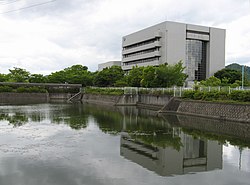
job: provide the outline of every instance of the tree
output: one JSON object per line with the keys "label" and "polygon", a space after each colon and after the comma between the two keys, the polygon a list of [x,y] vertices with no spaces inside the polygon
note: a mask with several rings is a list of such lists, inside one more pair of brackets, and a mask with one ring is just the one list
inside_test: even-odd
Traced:
{"label": "tree", "polygon": [[232,84],[237,80],[241,80],[241,72],[231,69],[225,68],[224,69],[217,71],[214,75],[214,76],[222,81],[224,77],[225,78],[228,79],[228,83],[231,84]]}
{"label": "tree", "polygon": [[78,65],[73,65],[73,66],[66,68],[63,70],[52,73],[48,76],[48,82],[53,83],[64,83],[77,84],[81,84],[84,86],[88,86],[93,84],[93,78],[94,78],[91,72],[89,72],[87,67],[86,66]]}
{"label": "tree", "polygon": [[160,87],[170,87],[175,85],[178,86],[183,86],[184,83],[187,77],[187,75],[183,73],[185,67],[182,66],[182,62],[181,61],[174,65],[163,64],[156,68],[157,82],[157,86]]}
{"label": "tree", "polygon": [[0,82],[4,82],[8,81],[8,75],[4,74],[1,74],[0,72]]}
{"label": "tree", "polygon": [[133,65],[133,67],[129,72],[127,76],[128,85],[132,87],[140,87],[142,79],[143,73],[143,69],[145,68],[136,66],[134,67]]}
{"label": "tree", "polygon": [[9,81],[14,82],[28,82],[28,81],[30,74],[29,72],[24,69],[20,68],[14,67],[14,69],[10,70],[12,69],[9,69],[10,73],[9,74]]}
{"label": "tree", "polygon": [[47,82],[47,78],[41,74],[32,74],[31,76],[30,74],[29,81],[31,83],[46,83]]}
{"label": "tree", "polygon": [[182,62],[181,61],[174,65],[163,64],[157,67],[149,66],[144,68],[142,78],[141,85],[144,87],[170,87],[175,85],[180,86],[182,86],[185,81],[187,77],[187,75],[183,73],[185,67],[182,66]]}
{"label": "tree", "polygon": [[113,66],[109,68],[105,68],[101,71],[97,73],[94,80],[94,84],[95,86],[106,87],[115,86],[115,82],[119,80],[122,80],[124,77],[125,72],[122,70],[120,66]]}
{"label": "tree", "polygon": [[216,76],[212,76],[210,77],[206,80],[202,80],[200,83],[201,85],[208,86],[220,86],[221,84],[221,80],[215,77]]}
{"label": "tree", "polygon": [[143,69],[143,73],[141,82],[141,86],[144,87],[148,88],[155,87],[158,85],[155,83],[156,75],[156,71],[155,67],[151,66],[148,66]]}
{"label": "tree", "polygon": [[49,75],[48,76],[48,82],[51,83],[65,83],[66,81],[66,76],[64,71],[59,71],[52,73]]}

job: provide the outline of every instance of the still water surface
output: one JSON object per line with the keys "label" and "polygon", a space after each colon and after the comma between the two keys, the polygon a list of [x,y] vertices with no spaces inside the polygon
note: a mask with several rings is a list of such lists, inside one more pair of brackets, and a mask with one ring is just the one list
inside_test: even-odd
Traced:
{"label": "still water surface", "polygon": [[81,104],[40,104],[34,105],[0,106],[0,185],[131,185],[162,185],[177,185],[181,184],[190,185],[243,185],[250,184],[250,126],[245,124],[237,124],[200,118],[170,115],[156,116],[155,112],[137,109],[133,107],[104,107]]}

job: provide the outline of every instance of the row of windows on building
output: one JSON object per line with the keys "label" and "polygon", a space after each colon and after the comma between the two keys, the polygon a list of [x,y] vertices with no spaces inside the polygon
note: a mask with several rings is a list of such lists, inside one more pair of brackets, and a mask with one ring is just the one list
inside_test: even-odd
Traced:
{"label": "row of windows on building", "polygon": [[147,50],[143,50],[136,52],[128,54],[124,54],[123,57],[124,58],[126,58],[140,55],[150,53],[157,51],[158,51],[161,49],[158,47],[154,48],[148,49]]}
{"label": "row of windows on building", "polygon": [[159,61],[160,59],[160,57],[156,56],[158,57],[153,57],[144,59],[136,60],[122,63],[124,64],[122,65],[126,65],[124,66],[129,65],[136,65],[137,64],[150,62],[155,61]]}
{"label": "row of windows on building", "polygon": [[156,38],[155,38],[143,41],[144,42],[141,42],[127,46],[123,47],[123,50],[131,49],[134,48],[145,45],[153,43],[156,41],[159,41],[161,39],[158,37]]}

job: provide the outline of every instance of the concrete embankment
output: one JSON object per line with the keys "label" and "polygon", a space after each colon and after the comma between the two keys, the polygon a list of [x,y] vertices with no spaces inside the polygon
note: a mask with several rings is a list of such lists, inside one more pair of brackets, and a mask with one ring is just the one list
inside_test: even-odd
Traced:
{"label": "concrete embankment", "polygon": [[224,103],[214,102],[194,101],[190,101],[174,99],[172,103],[171,101],[165,108],[160,111],[163,112],[175,112],[173,113],[192,115],[206,117],[220,119],[236,121],[243,122],[250,122],[250,105],[248,104],[240,104]]}
{"label": "concrete embankment", "polygon": [[151,109],[159,111],[159,113],[173,113],[191,115],[203,117],[219,119],[235,121],[240,122],[250,122],[250,104],[240,104],[222,103],[212,102],[192,101],[188,101],[175,98],[165,95],[158,95],[160,96],[152,95],[124,95],[120,96],[102,95],[85,94],[83,97],[83,101],[91,103],[101,104],[120,105],[134,105],[148,109]]}
{"label": "concrete embankment", "polygon": [[170,99],[172,97],[165,95],[166,96],[146,95],[123,95],[119,96],[113,95],[106,95],[88,94],[84,94],[83,97],[82,101],[90,103],[101,104],[107,104],[111,105],[122,106],[126,105],[126,106],[130,105],[144,107],[150,109],[158,110],[162,108]]}
{"label": "concrete embankment", "polygon": [[44,103],[52,101],[66,101],[75,94],[65,93],[0,93],[0,104],[17,104],[40,103]]}
{"label": "concrete embankment", "polygon": [[48,102],[49,98],[49,95],[46,93],[0,93],[0,104],[22,104],[23,102],[32,103],[39,103]]}

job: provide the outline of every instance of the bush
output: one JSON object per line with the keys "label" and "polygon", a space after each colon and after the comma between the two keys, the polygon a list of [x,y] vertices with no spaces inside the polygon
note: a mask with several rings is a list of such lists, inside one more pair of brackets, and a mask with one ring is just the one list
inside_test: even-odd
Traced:
{"label": "bush", "polygon": [[46,93],[47,91],[47,90],[41,87],[20,87],[16,89],[15,92],[20,93]]}
{"label": "bush", "polygon": [[193,99],[196,100],[202,100],[203,98],[204,92],[200,91],[196,91],[194,94]]}
{"label": "bush", "polygon": [[250,102],[250,91],[242,91],[239,90],[231,92],[230,97],[232,100],[246,102]]}
{"label": "bush", "polygon": [[78,93],[79,92],[79,88],[49,88],[46,90],[50,93]]}
{"label": "bush", "polygon": [[0,92],[12,92],[13,90],[13,88],[9,86],[0,86]]}
{"label": "bush", "polygon": [[242,101],[243,97],[243,95],[244,91],[236,90],[238,91],[232,91],[229,97],[231,97],[229,98],[235,101]]}
{"label": "bush", "polygon": [[203,95],[202,100],[210,101],[214,100],[218,100],[219,98],[219,93],[217,92],[203,92]]}
{"label": "bush", "polygon": [[181,97],[189,99],[194,99],[194,97],[195,91],[188,90],[190,91],[185,91],[183,92],[183,96]]}
{"label": "bush", "polygon": [[243,97],[245,102],[250,102],[250,91],[244,91],[244,93]]}

